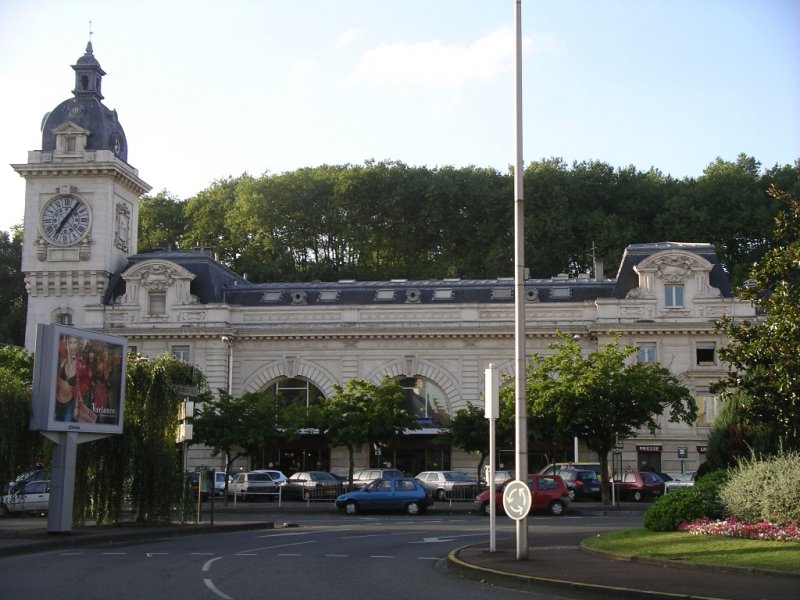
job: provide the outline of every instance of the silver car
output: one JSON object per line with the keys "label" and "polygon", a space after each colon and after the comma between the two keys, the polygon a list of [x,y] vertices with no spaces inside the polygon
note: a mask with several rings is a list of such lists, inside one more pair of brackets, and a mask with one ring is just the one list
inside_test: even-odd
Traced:
{"label": "silver car", "polygon": [[238,472],[229,485],[228,491],[228,495],[244,501],[257,498],[266,499],[273,501],[278,494],[278,486],[269,473],[261,471],[254,471],[250,472]]}
{"label": "silver car", "polygon": [[433,493],[435,499],[440,501],[457,500],[473,500],[478,491],[478,483],[476,478],[471,477],[464,472],[463,471],[427,471],[419,473],[416,478],[424,487]]}
{"label": "silver car", "polygon": [[680,475],[665,483],[665,493],[676,490],[681,488],[693,486],[695,481],[697,472],[695,471],[688,471]]}
{"label": "silver car", "polygon": [[49,480],[39,480],[35,481],[27,481],[17,489],[11,493],[2,497],[2,501],[0,501],[0,510],[3,514],[16,513],[39,512],[46,512],[49,507],[49,502],[50,484]]}

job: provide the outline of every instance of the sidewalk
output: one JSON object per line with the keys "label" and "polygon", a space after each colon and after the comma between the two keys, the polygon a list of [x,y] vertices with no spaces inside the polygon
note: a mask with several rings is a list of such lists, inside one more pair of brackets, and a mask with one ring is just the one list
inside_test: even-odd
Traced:
{"label": "sidewalk", "polygon": [[[580,537],[560,536],[546,539],[531,537],[527,560],[516,560],[516,540],[511,538],[497,539],[496,552],[489,552],[488,542],[463,547],[450,552],[446,569],[457,576],[503,587],[555,594],[578,599],[648,599],[783,600],[800,597],[800,576],[777,574],[680,563],[633,561],[589,552],[580,548]],[[64,534],[48,534],[46,519],[39,517],[0,517],[0,557],[63,548],[110,545],[148,539],[165,539],[185,535],[274,528],[273,515],[257,506],[235,509],[217,508],[213,526],[209,521],[210,514],[203,514],[204,523],[166,526],[154,526],[74,527],[72,532]],[[330,505],[318,506],[297,502],[283,504],[277,526],[285,526],[286,514],[335,511]],[[574,506],[575,512],[600,515],[618,511],[588,505]],[[470,511],[472,506],[443,504],[438,510],[454,513]]]}

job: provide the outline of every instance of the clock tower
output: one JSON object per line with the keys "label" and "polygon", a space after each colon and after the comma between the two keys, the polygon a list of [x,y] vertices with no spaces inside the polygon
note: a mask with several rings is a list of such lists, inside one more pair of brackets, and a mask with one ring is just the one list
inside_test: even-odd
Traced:
{"label": "clock tower", "polygon": [[116,112],[102,103],[101,83],[105,73],[94,56],[91,41],[85,52],[72,67],[75,72],[73,95],[43,117],[41,150],[29,151],[27,163],[11,165],[26,181],[22,269],[28,295],[28,308],[26,328],[26,348],[34,350],[37,323],[57,323],[90,328],[98,324],[87,321],[86,307],[102,305],[111,275],[124,269],[128,256],[136,253],[138,228],[138,198],[152,188],[138,176],[138,171],[127,163],[127,141]]}

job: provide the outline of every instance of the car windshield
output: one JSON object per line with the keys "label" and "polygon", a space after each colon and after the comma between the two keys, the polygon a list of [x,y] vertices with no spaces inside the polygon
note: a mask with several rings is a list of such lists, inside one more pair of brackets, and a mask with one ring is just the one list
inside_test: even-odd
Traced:
{"label": "car windshield", "polygon": [[660,482],[662,481],[656,474],[647,472],[642,472],[641,477],[642,475],[642,480],[645,482]]}

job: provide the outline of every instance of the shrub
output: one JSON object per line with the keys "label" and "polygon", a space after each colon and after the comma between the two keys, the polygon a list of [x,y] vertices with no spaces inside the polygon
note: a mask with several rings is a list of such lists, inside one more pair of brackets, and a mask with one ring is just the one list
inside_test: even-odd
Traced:
{"label": "shrub", "polygon": [[729,473],[725,470],[719,470],[707,474],[697,480],[693,486],[679,489],[657,499],[645,512],[643,524],[648,529],[655,531],[675,531],[682,522],[695,520],[704,517],[714,519],[724,517],[723,507],[718,493]]}
{"label": "shrub", "polygon": [[800,496],[800,453],[792,452],[765,459],[755,457],[741,461],[739,465],[732,470],[730,479],[721,487],[720,496],[728,513],[737,520],[752,523],[764,521],[780,524],[800,522],[800,504],[797,500]]}

